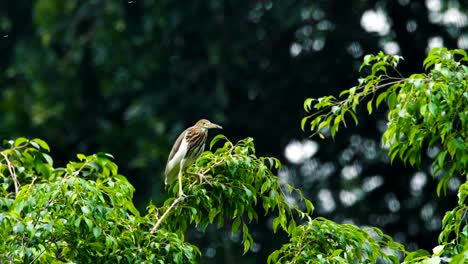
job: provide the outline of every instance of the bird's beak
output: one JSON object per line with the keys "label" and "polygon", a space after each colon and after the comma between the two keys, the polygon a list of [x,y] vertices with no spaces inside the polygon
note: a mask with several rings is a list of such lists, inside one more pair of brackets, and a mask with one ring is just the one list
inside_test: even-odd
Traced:
{"label": "bird's beak", "polygon": [[218,129],[222,129],[222,126],[218,125],[214,123],[210,123],[208,128],[213,129],[214,128]]}

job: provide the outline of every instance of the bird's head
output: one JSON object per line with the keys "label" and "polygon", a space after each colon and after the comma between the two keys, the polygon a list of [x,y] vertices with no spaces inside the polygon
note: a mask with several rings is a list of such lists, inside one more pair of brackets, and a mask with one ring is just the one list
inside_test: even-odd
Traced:
{"label": "bird's head", "polygon": [[195,125],[195,126],[206,129],[211,129],[215,128],[218,129],[222,129],[222,127],[221,126],[211,122],[209,120],[205,119],[200,119]]}

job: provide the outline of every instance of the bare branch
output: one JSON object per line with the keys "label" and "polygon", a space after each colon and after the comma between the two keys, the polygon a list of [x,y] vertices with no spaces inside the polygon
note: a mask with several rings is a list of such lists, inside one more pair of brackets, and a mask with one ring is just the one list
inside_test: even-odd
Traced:
{"label": "bare branch", "polygon": [[13,180],[15,188],[15,197],[19,191],[20,185],[20,184],[17,177],[13,166],[9,160],[7,155],[3,152],[1,152],[1,154],[4,158],[7,163],[8,169]]}

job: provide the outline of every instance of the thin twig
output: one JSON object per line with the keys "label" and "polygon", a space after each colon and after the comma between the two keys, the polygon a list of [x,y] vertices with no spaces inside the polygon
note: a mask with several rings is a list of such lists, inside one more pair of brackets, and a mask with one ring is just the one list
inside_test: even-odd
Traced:
{"label": "thin twig", "polygon": [[211,186],[212,186],[212,183],[208,180],[206,175],[202,173],[194,172],[186,172],[186,174],[190,174],[196,176],[200,177],[199,178],[199,182],[202,186],[205,183]]}
{"label": "thin twig", "polygon": [[1,154],[4,158],[7,163],[8,169],[13,180],[15,188],[15,197],[19,191],[20,185],[18,180],[14,169],[9,160],[7,155],[3,152],[1,152]]}
{"label": "thin twig", "polygon": [[160,225],[161,225],[162,221],[166,218],[174,207],[181,201],[182,197],[178,197],[178,198],[174,200],[170,206],[158,220],[154,227],[152,228],[150,232],[153,233],[155,233]]}
{"label": "thin twig", "polygon": [[34,263],[45,251],[45,250],[45,249],[41,251],[43,252],[39,252],[41,253],[36,256],[35,257],[30,263]]}
{"label": "thin twig", "polygon": [[[386,87],[391,86],[398,83],[405,81],[407,79],[399,79],[395,81],[391,81],[383,84],[376,85],[373,87],[375,90],[376,91]],[[347,98],[343,100],[338,102],[338,104],[342,104],[348,101],[349,98]],[[365,92],[361,92],[359,93],[363,93]],[[365,94],[364,96],[366,96]]]}
{"label": "thin twig", "polygon": [[28,191],[29,190],[33,187],[35,181],[36,181],[37,178],[38,177],[34,176],[30,184],[29,185]]}

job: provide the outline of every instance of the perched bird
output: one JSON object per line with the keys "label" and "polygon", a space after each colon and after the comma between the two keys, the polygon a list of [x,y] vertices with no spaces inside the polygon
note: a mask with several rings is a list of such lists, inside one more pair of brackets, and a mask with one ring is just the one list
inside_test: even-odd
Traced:
{"label": "perched bird", "polygon": [[175,142],[169,155],[166,166],[165,173],[166,178],[164,184],[169,185],[175,181],[178,176],[179,182],[179,196],[183,196],[182,183],[182,172],[188,167],[196,161],[204,150],[205,143],[209,129],[215,128],[222,129],[222,127],[205,119],[201,119],[193,126],[188,128],[181,133]]}

